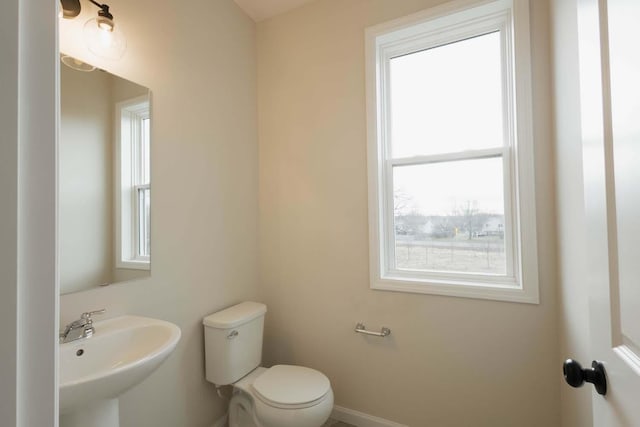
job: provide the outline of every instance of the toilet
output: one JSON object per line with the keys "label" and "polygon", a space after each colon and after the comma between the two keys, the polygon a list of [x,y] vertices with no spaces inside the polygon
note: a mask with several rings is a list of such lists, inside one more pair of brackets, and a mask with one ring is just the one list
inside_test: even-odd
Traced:
{"label": "toilet", "polygon": [[323,373],[307,367],[288,365],[276,365],[270,368],[261,367],[264,318],[267,309],[264,304],[253,302],[244,302],[207,316],[203,320],[205,336],[206,379],[218,386],[233,385],[233,392],[229,407],[229,427],[321,427],[331,414],[334,398],[329,380]]}

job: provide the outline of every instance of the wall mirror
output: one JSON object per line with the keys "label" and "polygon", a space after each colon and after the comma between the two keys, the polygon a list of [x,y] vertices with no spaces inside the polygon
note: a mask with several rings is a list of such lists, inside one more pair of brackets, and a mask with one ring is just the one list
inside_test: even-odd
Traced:
{"label": "wall mirror", "polygon": [[64,294],[150,276],[151,263],[150,244],[151,239],[150,214],[151,183],[150,179],[151,119],[149,89],[67,56],[61,54],[60,80],[59,201],[59,236],[60,290]]}

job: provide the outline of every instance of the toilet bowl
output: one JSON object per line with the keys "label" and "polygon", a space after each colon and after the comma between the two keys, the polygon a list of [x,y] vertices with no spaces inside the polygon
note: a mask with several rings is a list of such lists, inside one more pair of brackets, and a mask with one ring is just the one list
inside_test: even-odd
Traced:
{"label": "toilet bowl", "polygon": [[312,369],[298,366],[284,365],[277,365],[269,369],[260,367],[233,385],[234,391],[229,407],[229,427],[320,427],[328,419],[333,407],[333,393],[328,380],[322,373]]}
{"label": "toilet bowl", "polygon": [[319,371],[307,367],[288,365],[276,365],[270,368],[260,367],[262,347],[264,317],[266,313],[266,305],[253,302],[245,302],[212,314],[204,318],[206,375],[207,380],[219,386],[226,385],[233,385],[233,393],[229,408],[229,427],[321,427],[331,414],[334,398],[329,379]]}

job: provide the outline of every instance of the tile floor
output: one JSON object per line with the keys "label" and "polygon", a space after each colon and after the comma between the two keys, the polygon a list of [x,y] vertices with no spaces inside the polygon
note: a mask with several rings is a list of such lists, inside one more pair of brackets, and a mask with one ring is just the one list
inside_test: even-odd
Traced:
{"label": "tile floor", "polygon": [[357,427],[343,422],[342,422],[331,419],[330,419],[322,426],[325,427]]}

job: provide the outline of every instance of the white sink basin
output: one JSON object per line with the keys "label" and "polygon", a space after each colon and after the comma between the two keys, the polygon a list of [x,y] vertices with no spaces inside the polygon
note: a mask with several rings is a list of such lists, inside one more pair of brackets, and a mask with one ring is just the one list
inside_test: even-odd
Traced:
{"label": "white sink basin", "polygon": [[[61,415],[72,413],[77,410],[83,410],[95,402],[114,400],[122,393],[145,379],[171,354],[180,339],[181,331],[177,326],[169,322],[142,317],[127,315],[94,323],[95,332],[92,337],[59,345],[59,394]],[[115,402],[117,412],[117,399]]]}

